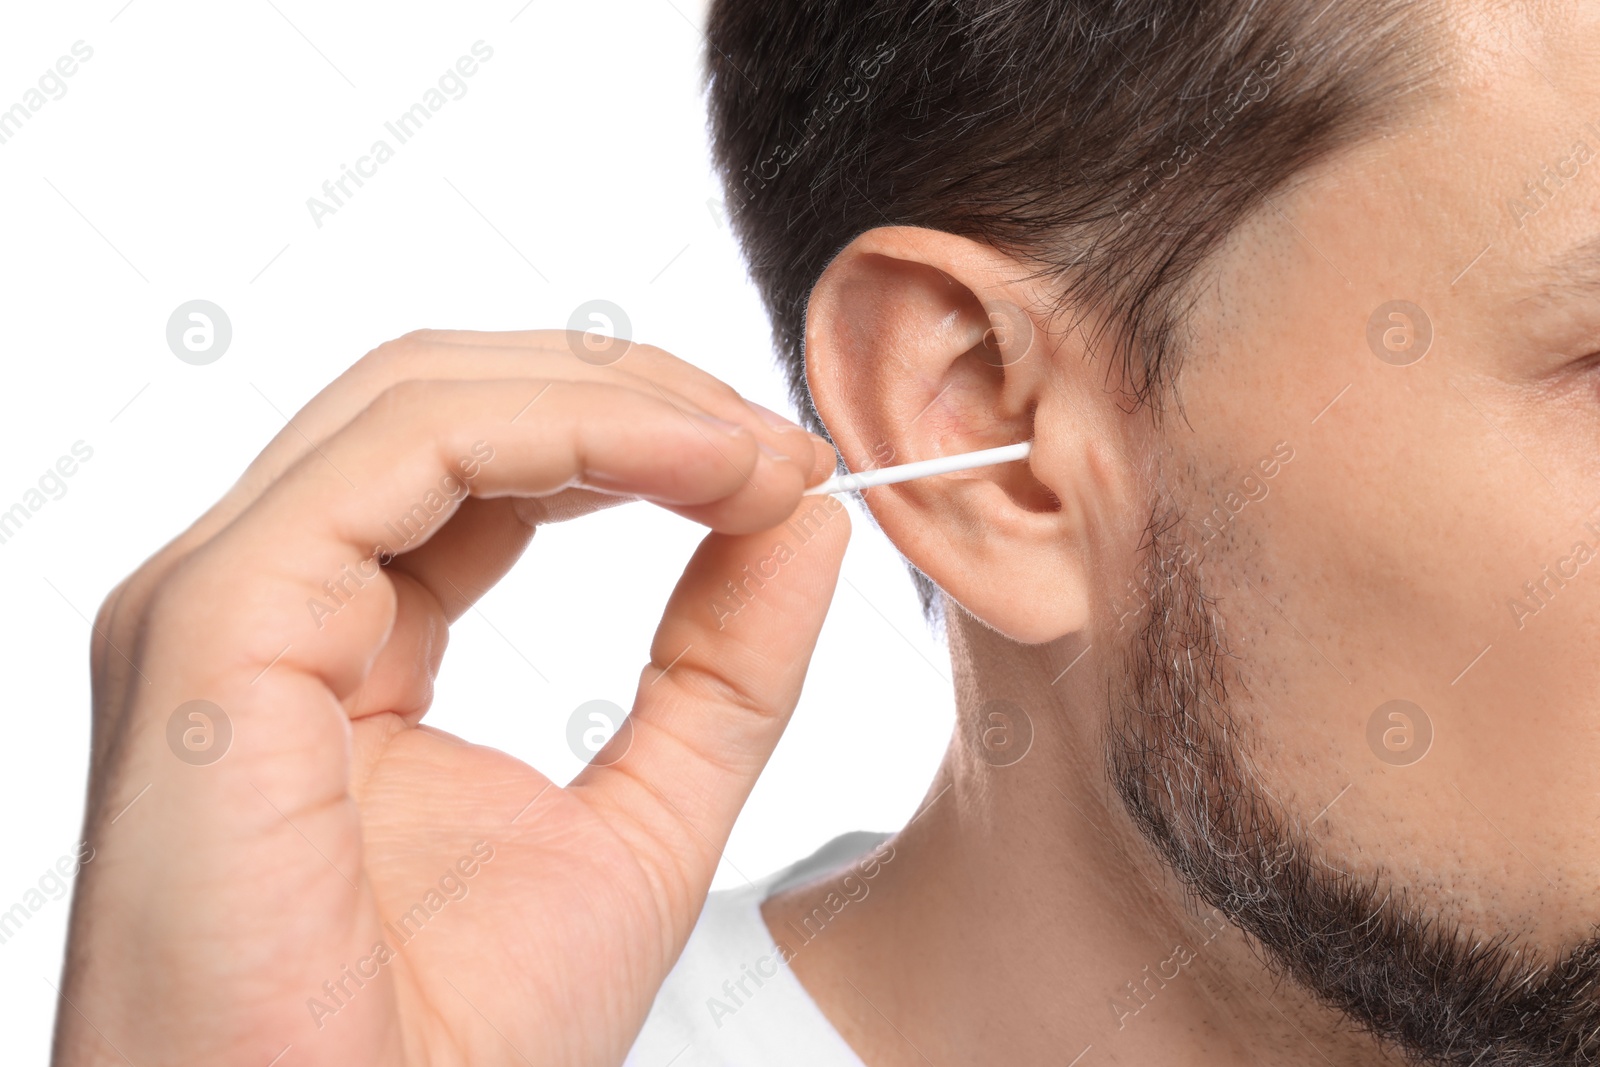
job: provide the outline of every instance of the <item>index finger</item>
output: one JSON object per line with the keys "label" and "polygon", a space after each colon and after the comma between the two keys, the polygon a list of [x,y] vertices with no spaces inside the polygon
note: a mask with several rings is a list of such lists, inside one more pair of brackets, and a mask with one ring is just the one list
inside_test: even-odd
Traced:
{"label": "index finger", "polygon": [[[283,665],[299,666],[322,677],[336,692],[348,684],[353,648],[338,640],[294,641],[291,635],[310,626],[303,603],[344,569],[376,556],[394,556],[427,543],[467,497],[544,497],[574,486],[651,500],[731,534],[762,530],[779,522],[792,511],[811,472],[762,444],[744,427],[690,412],[658,396],[611,384],[575,381],[414,381],[394,388],[290,470],[208,546],[205,566],[220,565],[232,576],[260,570],[255,561],[269,554],[272,576],[294,587],[251,599],[260,606],[238,638],[262,663],[276,656],[286,640],[295,646]],[[360,646],[377,643],[388,620],[379,597],[339,617],[340,629]]]}

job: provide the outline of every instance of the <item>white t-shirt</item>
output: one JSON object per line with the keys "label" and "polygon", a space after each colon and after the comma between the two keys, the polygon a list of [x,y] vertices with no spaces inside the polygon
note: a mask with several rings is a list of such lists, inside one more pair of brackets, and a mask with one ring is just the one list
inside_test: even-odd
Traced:
{"label": "white t-shirt", "polygon": [[[866,880],[873,875],[839,870],[855,863],[892,835],[856,831],[834,839],[807,858],[744,887],[711,893],[681,956],[658,993],[649,1016],[623,1067],[865,1067],[794,976],[759,911],[766,898],[836,870],[847,880],[831,898],[839,910],[871,890]],[[791,953],[803,951],[799,932]],[[819,910],[819,924],[827,919]]]}

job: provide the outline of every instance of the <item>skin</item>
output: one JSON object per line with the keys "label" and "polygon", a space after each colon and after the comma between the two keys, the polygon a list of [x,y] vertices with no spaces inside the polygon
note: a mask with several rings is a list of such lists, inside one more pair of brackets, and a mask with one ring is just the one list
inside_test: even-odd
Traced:
{"label": "skin", "polygon": [[[1400,1061],[1264,968],[1237,928],[1205,924],[1135,831],[1104,778],[1103,729],[1140,616],[1126,589],[1148,565],[1140,546],[1157,485],[1196,523],[1283,441],[1294,455],[1203,549],[1204,568],[1247,684],[1232,694],[1262,777],[1335,866],[1381,876],[1439,916],[1550,956],[1600,921],[1595,841],[1598,579],[1586,568],[1521,620],[1506,603],[1569,552],[1599,505],[1600,300],[1551,271],[1600,232],[1599,159],[1519,218],[1506,202],[1570,153],[1600,98],[1600,30],[1589,7],[1541,23],[1504,11],[1484,20],[1463,8],[1455,21],[1458,83],[1414,121],[1311,170],[1232,236],[1201,279],[1177,408],[1159,423],[1125,403],[1085,338],[1098,309],[1046,317],[1050,296],[1016,259],[947,233],[885,228],[862,235],[827,269],[808,311],[809,374],[819,409],[852,469],[1033,438],[1031,461],[868,491],[873,515],[904,553],[946,590],[961,727],[924,806],[870,884],[791,964],[829,1018],[873,1067],[915,1063],[1368,1064]],[[97,620],[95,749],[87,834],[97,853],[77,886],[57,1062],[269,1062],[298,1063],[619,1061],[703,900],[721,841],[794,702],[848,527],[833,520],[782,573],[749,628],[718,632],[690,608],[753,559],[831,461],[807,436],[769,428],[720,385],[650,349],[603,373],[567,357],[561,334],[413,336],[379,350],[313,402],[217,507],[114,592]],[[714,527],[671,604],[644,674],[628,753],[561,791],[521,763],[420,726],[447,624],[518,556],[536,524],[597,506],[595,490],[652,498]],[[497,450],[450,521],[318,631],[303,602],[479,439]],[[304,1002],[479,840],[494,842],[466,907],[452,904],[319,1032]],[[162,735],[172,708],[199,695],[226,706],[237,733],[226,759],[203,769],[173,759]],[[1366,740],[1373,710],[1394,697],[1420,704],[1436,732],[1426,757],[1406,767],[1380,760]],[[1420,362],[1392,367],[1367,347],[1373,309],[1397,298],[1424,308],[1435,338]],[[1033,732],[1023,756],[998,767],[981,739],[993,699],[1014,703]],[[775,938],[830,889],[827,879],[767,902]],[[550,378],[620,391],[596,400],[565,384],[514,425],[508,421]],[[726,440],[683,419],[684,406],[743,424]],[[1177,945],[1193,958],[1134,1002],[1125,986],[1171,969]],[[443,382],[466,366],[493,386]],[[141,804],[110,823],[148,781]]]}
{"label": "skin", "polygon": [[[849,533],[845,509],[801,492],[835,467],[827,443],[744,402],[732,389],[663,351],[634,345],[604,368],[579,359],[566,333],[416,333],[379,347],[316,397],[251,466],[229,494],[110,594],[95,623],[95,733],[86,833],[96,852],[76,888],[55,1063],[458,1064],[619,1062],[698,914],[732,821],[792,712]],[[423,725],[450,624],[516,561],[539,526],[633,498],[644,498],[711,527],[668,604],[642,675],[630,723],[566,789],[506,755]],[[306,606],[345,565],[360,566],[393,521],[456,472],[463,456],[471,495],[453,495],[405,550],[321,618]],[[719,628],[703,604],[772,550],[774,525],[816,511],[812,534],[731,625]],[[166,734],[173,711],[192,699],[212,700],[232,722],[232,742],[219,760],[198,765],[179,759]],[[422,902],[428,928],[404,940],[385,929]],[[340,1007],[320,1018],[308,1005],[317,996]],[[328,999],[322,983],[344,980],[346,997]]]}
{"label": "skin", "polygon": [[[1096,308],[1027,313],[1033,327],[983,342],[990,324],[1051,303],[1020,261],[962,237],[891,228],[863,234],[828,267],[808,309],[808,369],[818,408],[851,467],[891,449],[897,461],[1034,439],[1030,463],[869,490],[865,496],[883,530],[950,596],[950,649],[962,723],[924,805],[862,903],[849,906],[793,959],[795,973],[867,1064],[1073,1062],[1176,1065],[1402,1063],[1399,1057],[1267,970],[1236,927],[1221,928],[1154,859],[1107,783],[1103,757],[1109,695],[1122,692],[1129,642],[1144,621],[1126,586],[1149,566],[1140,544],[1158,485],[1179,505],[1244,682],[1230,693],[1261,779],[1334,868],[1380,878],[1442,922],[1515,942],[1547,963],[1600,923],[1596,699],[1600,686],[1600,570],[1587,566],[1534,601],[1523,587],[1600,537],[1582,525],[1600,515],[1600,275],[1584,249],[1600,231],[1600,72],[1600,11],[1582,4],[1557,16],[1459,10],[1453,24],[1454,84],[1405,123],[1310,170],[1239,229],[1211,260],[1197,285],[1187,359],[1165,419],[1130,409],[1073,319],[1096,325]],[[1399,298],[1421,305],[1433,326],[1433,343],[1421,361],[1397,367],[1376,357],[1365,336],[1374,309]],[[1366,738],[1375,709],[1396,697],[1419,704],[1435,732],[1430,750],[1410,766],[1381,760]],[[1008,699],[1032,722],[1032,747],[1007,767],[981,758],[984,702]],[[838,884],[829,878],[766,902],[765,918],[779,941]],[[1535,199],[1526,190],[1546,163],[1568,176]],[[1220,503],[1237,513],[1208,541],[1199,523]],[[1256,465],[1282,441],[1294,456],[1263,480]],[[1566,164],[1581,137],[1591,161]]]}

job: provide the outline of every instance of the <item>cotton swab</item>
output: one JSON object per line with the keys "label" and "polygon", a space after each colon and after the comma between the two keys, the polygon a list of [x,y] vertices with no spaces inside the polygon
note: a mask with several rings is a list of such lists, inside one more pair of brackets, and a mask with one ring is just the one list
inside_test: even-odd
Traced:
{"label": "cotton swab", "polygon": [[1015,444],[974,451],[855,473],[837,475],[805,491],[806,495],[843,493],[871,487],[898,483],[915,479],[1025,459],[1030,455],[1032,442],[1028,441]]}

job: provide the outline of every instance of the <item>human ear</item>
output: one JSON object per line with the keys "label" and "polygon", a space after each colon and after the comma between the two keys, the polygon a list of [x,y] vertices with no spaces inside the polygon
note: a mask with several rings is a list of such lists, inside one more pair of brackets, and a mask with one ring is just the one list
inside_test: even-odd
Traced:
{"label": "human ear", "polygon": [[1064,326],[1043,289],[1019,262],[989,246],[955,235],[913,227],[884,227],[857,236],[826,268],[809,298],[806,334],[807,377],[813,403],[850,470],[856,471],[1032,440],[1030,459],[863,490],[874,519],[905,556],[965,610],[1013,640],[1037,644],[1086,628],[1096,562],[1111,537],[1110,525],[1124,516],[1132,480],[1124,439],[1129,413],[1090,349],[1084,325]]}

